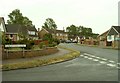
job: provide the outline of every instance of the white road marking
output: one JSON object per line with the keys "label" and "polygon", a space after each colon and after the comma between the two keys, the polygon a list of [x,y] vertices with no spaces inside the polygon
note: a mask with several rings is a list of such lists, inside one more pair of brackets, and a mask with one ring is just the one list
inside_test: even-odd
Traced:
{"label": "white road marking", "polygon": [[102,61],[99,62],[102,64],[104,64],[108,62]]}
{"label": "white road marking", "polygon": [[120,65],[120,63],[116,63],[119,65]]}
{"label": "white road marking", "polygon": [[[115,67],[118,69],[120,69],[120,67],[117,67],[117,65],[117,64],[120,65],[120,63],[112,64],[113,63],[115,63],[115,61],[106,59],[106,58],[95,56],[90,54],[84,53],[85,54],[81,56],[90,60],[96,61],[100,61],[98,62],[102,64],[106,64],[106,65],[111,67]],[[85,55],[87,56],[84,56]]]}
{"label": "white road marking", "polygon": [[96,56],[89,54],[85,53],[83,54],[91,57],[96,57]]}
{"label": "white road marking", "polygon": [[80,55],[82,57],[85,55]]}
{"label": "white road marking", "polygon": [[84,58],[89,58],[86,56],[84,56]]}
{"label": "white road marking", "polygon": [[115,61],[109,60],[110,61],[108,62],[115,63]]}
{"label": "white road marking", "polygon": [[100,61],[97,59],[93,59],[93,61]]}
{"label": "white road marking", "polygon": [[106,61],[108,59],[102,58],[101,59]]}
{"label": "white road marking", "polygon": [[101,58],[99,57],[95,57],[99,59]]}
{"label": "white road marking", "polygon": [[114,64],[107,64],[107,66],[113,67],[117,66]]}
{"label": "white road marking", "polygon": [[88,58],[90,60],[94,58]]}
{"label": "white road marking", "polygon": [[95,56],[90,56],[93,57],[97,57]]}

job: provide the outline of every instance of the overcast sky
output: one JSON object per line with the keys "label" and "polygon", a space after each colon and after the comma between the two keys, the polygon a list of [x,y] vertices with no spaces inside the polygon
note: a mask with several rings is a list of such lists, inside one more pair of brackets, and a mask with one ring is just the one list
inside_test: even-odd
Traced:
{"label": "overcast sky", "polygon": [[5,18],[5,21],[9,20],[8,19],[8,14],[12,12],[12,10],[16,9],[20,9],[20,10],[23,15],[23,16],[27,16],[29,19],[33,21],[33,23],[36,27],[37,28],[41,28],[41,27],[45,21],[46,18],[53,18],[53,19],[56,23],[58,27],[58,29],[63,29],[63,27],[66,27],[72,24],[77,25],[75,26],[79,26],[81,25],[92,29],[94,33],[98,33],[100,34],[104,32],[110,28],[111,28],[112,25],[118,25],[118,4],[119,0],[0,0],[0,18],[1,16]]}

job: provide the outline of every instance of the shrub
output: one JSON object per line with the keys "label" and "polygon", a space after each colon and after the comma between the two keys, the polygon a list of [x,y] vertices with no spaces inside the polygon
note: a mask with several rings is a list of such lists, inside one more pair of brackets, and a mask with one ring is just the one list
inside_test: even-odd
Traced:
{"label": "shrub", "polygon": [[54,42],[53,44],[49,44],[48,47],[55,47],[56,45]]}
{"label": "shrub", "polygon": [[31,49],[33,47],[34,43],[34,41],[32,40],[28,40],[26,37],[25,39],[17,41],[17,44],[26,44],[26,48],[24,49]]}
{"label": "shrub", "polygon": [[44,41],[43,43],[42,41],[39,45],[39,48],[42,49],[45,45]]}
{"label": "shrub", "polygon": [[52,40],[58,45],[60,42],[60,40],[56,39]]}

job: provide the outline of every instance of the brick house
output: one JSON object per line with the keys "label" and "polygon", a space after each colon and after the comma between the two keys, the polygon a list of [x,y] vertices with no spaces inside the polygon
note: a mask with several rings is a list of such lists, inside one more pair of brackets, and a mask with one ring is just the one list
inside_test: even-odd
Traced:
{"label": "brick house", "polygon": [[107,31],[97,36],[97,39],[99,43],[99,46],[107,46],[108,45],[107,38],[107,34],[109,30],[107,30]]}
{"label": "brick house", "polygon": [[84,44],[91,45],[97,45],[97,39],[95,39],[91,37],[88,38],[90,39],[84,39]]}
{"label": "brick house", "polygon": [[107,35],[107,41],[110,42],[112,47],[114,48],[118,48],[119,47],[120,39],[120,26],[112,26],[108,32]]}
{"label": "brick house", "polygon": [[39,32],[39,38],[41,38],[41,40],[44,36],[44,35],[49,33],[52,34],[53,38],[56,38],[60,40],[67,40],[68,39],[68,35],[67,32],[66,32],[63,30],[55,30],[46,28],[42,28]]}
{"label": "brick house", "polygon": [[34,27],[28,26],[24,26],[17,24],[8,24],[4,27],[6,28],[6,32],[5,35],[6,33],[6,38],[8,38],[12,40],[13,41],[17,41],[21,39],[23,39],[23,37],[30,39],[36,40],[37,38],[38,40],[37,32],[36,28],[33,26]]}

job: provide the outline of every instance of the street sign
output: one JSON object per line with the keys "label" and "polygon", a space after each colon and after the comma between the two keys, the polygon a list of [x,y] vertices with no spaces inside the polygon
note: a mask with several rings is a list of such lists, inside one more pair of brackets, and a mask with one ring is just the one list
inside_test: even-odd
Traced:
{"label": "street sign", "polygon": [[5,45],[5,47],[26,47],[26,45],[24,44],[16,44],[12,45]]}
{"label": "street sign", "polygon": [[[5,45],[6,48],[10,48],[17,47],[22,47],[23,49],[23,58],[24,56],[24,47],[26,47],[26,45],[24,44],[14,44],[12,45]],[[8,51],[10,50],[7,50],[7,59],[8,57]]]}

